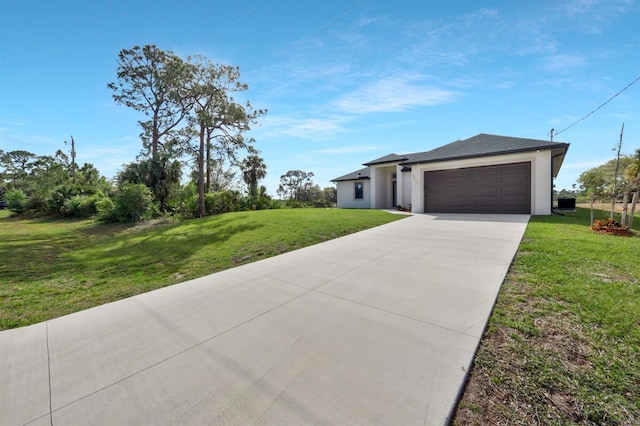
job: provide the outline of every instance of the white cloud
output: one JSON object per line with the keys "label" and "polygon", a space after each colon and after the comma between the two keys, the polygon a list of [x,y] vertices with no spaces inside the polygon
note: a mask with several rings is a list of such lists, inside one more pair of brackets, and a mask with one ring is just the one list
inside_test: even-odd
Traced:
{"label": "white cloud", "polygon": [[272,117],[263,119],[260,131],[265,133],[270,136],[286,135],[304,139],[319,140],[332,139],[337,133],[341,133],[347,130],[341,125],[348,120],[343,117],[313,118],[276,117]]}
{"label": "white cloud", "polygon": [[353,114],[384,112],[399,112],[422,106],[431,106],[451,102],[457,97],[457,93],[422,83],[420,77],[408,75],[398,75],[396,76],[386,77],[362,86],[358,89],[341,97],[335,102],[335,106],[341,111]]}
{"label": "white cloud", "polygon": [[[28,123],[28,121],[23,119],[7,118],[0,118],[0,125],[4,126],[13,127],[19,127],[23,126]],[[1,127],[0,129],[3,130],[8,130],[8,128],[6,127]]]}
{"label": "white cloud", "polygon": [[575,54],[557,54],[555,55],[547,56],[545,59],[544,69],[550,72],[558,72],[569,73],[577,68],[581,68],[588,65],[588,61],[583,56]]}

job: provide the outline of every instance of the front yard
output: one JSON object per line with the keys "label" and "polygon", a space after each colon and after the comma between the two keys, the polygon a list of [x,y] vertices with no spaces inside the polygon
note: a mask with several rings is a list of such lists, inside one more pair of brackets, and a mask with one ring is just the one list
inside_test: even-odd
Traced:
{"label": "front yard", "polygon": [[144,223],[134,226],[99,224],[90,220],[48,219],[25,219],[10,217],[5,210],[0,214],[0,330],[24,326],[215,272],[335,238],[402,218],[402,216],[374,210],[306,209],[283,209],[230,213],[174,223],[160,221]]}
{"label": "front yard", "polygon": [[[466,389],[458,406],[454,425],[512,424],[640,425],[640,238],[597,234],[589,229],[589,209],[578,209],[578,213],[569,213],[565,216],[533,217],[502,288],[474,363]],[[634,229],[640,231],[640,219],[636,218]],[[603,218],[604,214],[598,211],[595,218]]]}

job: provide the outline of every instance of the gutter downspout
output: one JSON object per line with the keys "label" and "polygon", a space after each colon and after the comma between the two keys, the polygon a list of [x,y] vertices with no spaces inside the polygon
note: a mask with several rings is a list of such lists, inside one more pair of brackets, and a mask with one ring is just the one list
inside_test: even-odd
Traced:
{"label": "gutter downspout", "polygon": [[559,154],[556,155],[551,157],[551,183],[552,183],[550,195],[551,199],[551,212],[552,214],[556,214],[561,216],[565,216],[565,214],[558,212],[553,209],[553,178],[554,180],[553,171],[553,162],[555,158],[562,156],[566,154],[566,151],[565,153]]}

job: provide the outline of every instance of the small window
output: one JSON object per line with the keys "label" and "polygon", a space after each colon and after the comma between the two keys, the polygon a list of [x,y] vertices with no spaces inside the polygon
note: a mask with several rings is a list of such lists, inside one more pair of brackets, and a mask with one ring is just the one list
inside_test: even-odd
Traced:
{"label": "small window", "polygon": [[363,183],[361,182],[356,182],[355,185],[355,199],[363,199]]}

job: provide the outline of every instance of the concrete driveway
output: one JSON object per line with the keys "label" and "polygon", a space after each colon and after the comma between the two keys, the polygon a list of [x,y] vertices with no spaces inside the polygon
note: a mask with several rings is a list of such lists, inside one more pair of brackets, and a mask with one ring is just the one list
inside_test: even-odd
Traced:
{"label": "concrete driveway", "polygon": [[0,332],[0,425],[245,424],[337,424],[442,425],[448,421],[500,287],[530,218],[519,215],[420,215],[307,248],[28,327]]}

